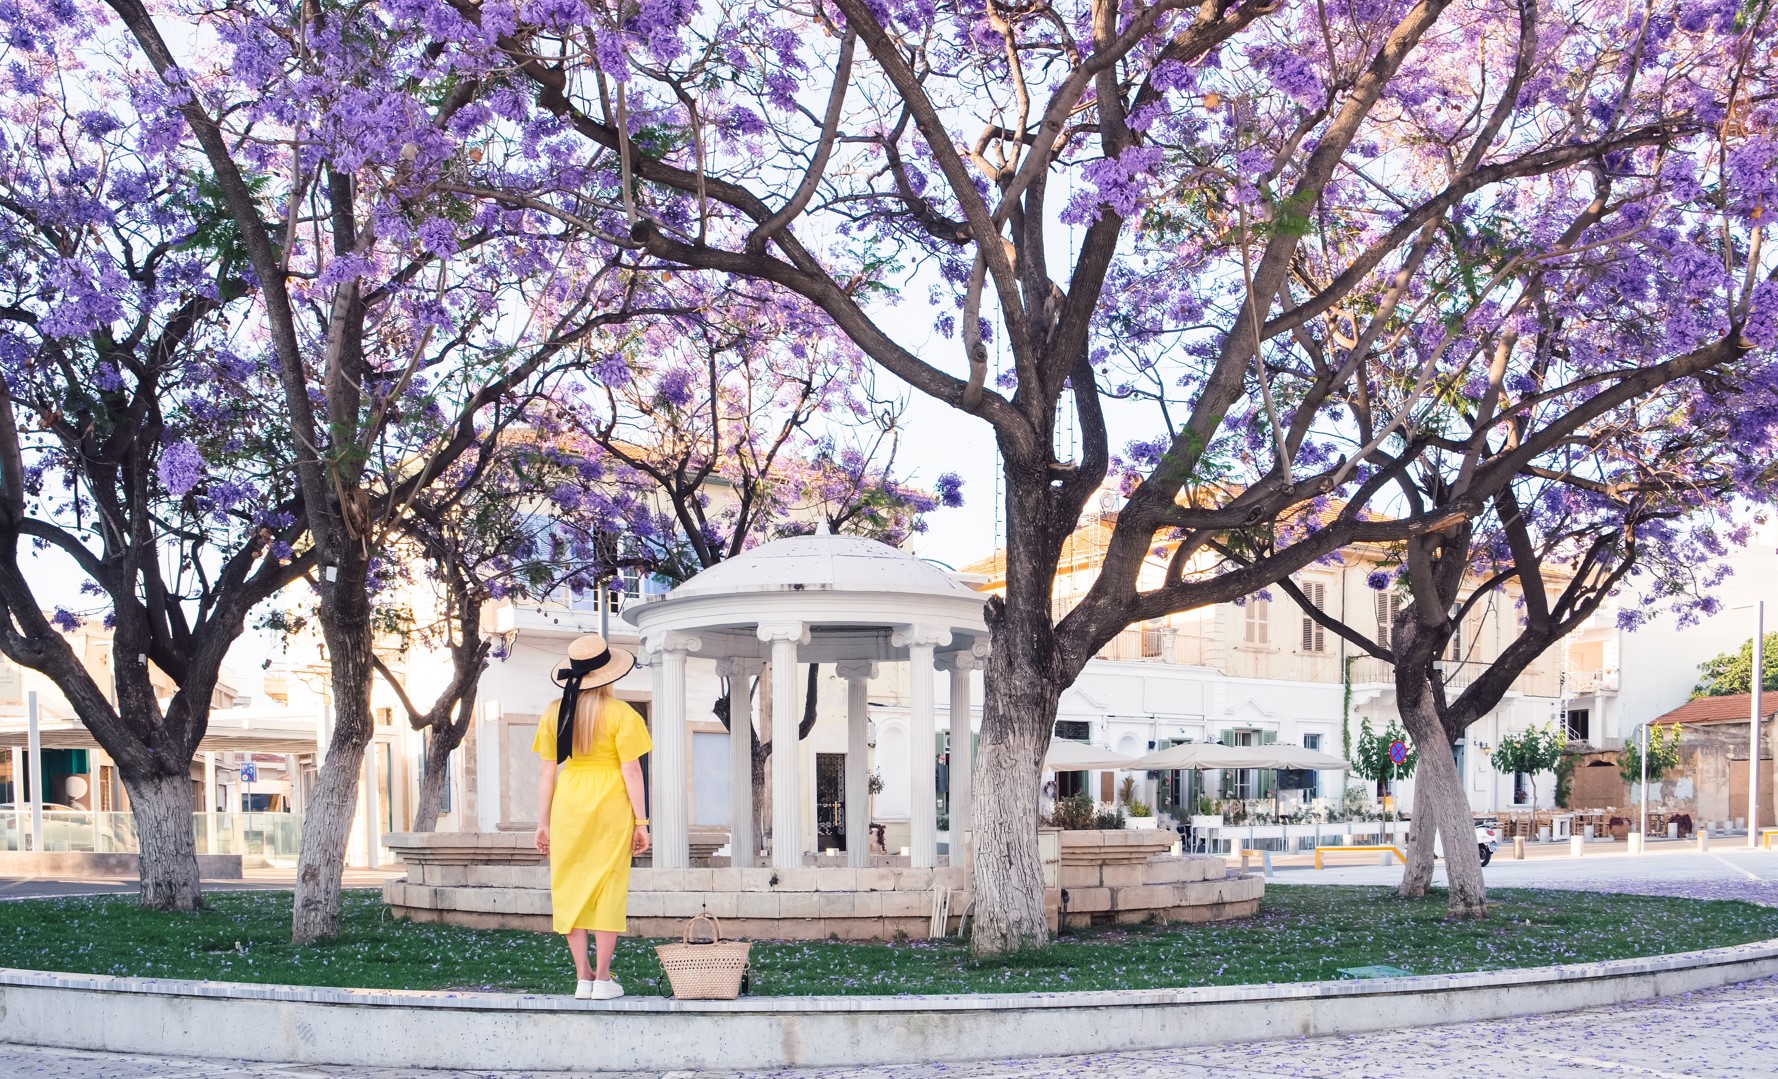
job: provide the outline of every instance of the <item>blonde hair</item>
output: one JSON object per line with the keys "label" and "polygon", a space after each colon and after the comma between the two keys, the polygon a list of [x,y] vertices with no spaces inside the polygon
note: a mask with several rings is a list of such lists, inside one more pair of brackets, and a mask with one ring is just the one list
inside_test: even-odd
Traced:
{"label": "blonde hair", "polygon": [[587,756],[597,743],[602,732],[602,720],[606,703],[611,697],[609,685],[582,689],[578,697],[572,727],[571,753],[576,756]]}

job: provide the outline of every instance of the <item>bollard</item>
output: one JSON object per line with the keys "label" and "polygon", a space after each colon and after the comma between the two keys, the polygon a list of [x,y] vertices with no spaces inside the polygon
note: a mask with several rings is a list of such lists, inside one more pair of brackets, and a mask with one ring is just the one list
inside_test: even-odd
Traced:
{"label": "bollard", "polygon": [[1709,849],[1710,831],[1708,827],[1698,830],[1697,837],[1697,849],[1699,853],[1708,853]]}
{"label": "bollard", "polygon": [[1570,856],[1578,858],[1584,856],[1585,839],[1581,836],[1575,835],[1570,837],[1569,841],[1570,845]]}
{"label": "bollard", "polygon": [[1628,853],[1633,854],[1639,854],[1643,853],[1644,846],[1642,833],[1635,831],[1631,831],[1628,835]]}
{"label": "bollard", "polygon": [[1595,839],[1595,826],[1591,824],[1584,825],[1584,838],[1588,841]]}
{"label": "bollard", "polygon": [[1386,867],[1394,865],[1394,857],[1391,852],[1385,851],[1379,853],[1379,865]]}
{"label": "bollard", "polygon": [[1670,840],[1677,840],[1679,837],[1679,825],[1674,822],[1669,822],[1667,826],[1667,838]]}
{"label": "bollard", "polygon": [[1525,836],[1515,836],[1513,840],[1513,857],[1517,860],[1522,860],[1526,857],[1525,842]]}

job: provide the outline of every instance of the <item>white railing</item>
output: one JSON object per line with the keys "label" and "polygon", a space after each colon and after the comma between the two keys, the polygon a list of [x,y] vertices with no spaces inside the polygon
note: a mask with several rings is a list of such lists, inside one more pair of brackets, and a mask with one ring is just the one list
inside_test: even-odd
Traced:
{"label": "white railing", "polygon": [[1567,690],[1572,694],[1582,694],[1602,692],[1615,692],[1618,688],[1618,672],[1614,667],[1597,670],[1569,672]]}
{"label": "white railing", "polygon": [[[303,816],[295,813],[244,812],[236,813],[192,813],[197,853],[285,856],[295,857],[299,851]],[[47,811],[43,813],[43,851],[110,853],[136,853],[139,849],[134,816],[130,813],[83,811]],[[31,834],[31,817],[28,807],[23,810],[0,810],[0,850],[17,851],[29,846],[23,841]]]}

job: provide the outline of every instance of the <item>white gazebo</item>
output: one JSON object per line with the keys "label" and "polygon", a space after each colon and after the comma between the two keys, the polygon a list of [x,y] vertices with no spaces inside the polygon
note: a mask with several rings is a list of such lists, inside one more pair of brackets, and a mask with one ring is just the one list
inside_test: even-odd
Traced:
{"label": "white gazebo", "polygon": [[[724,676],[743,678],[759,674],[768,660],[772,666],[771,743],[791,750],[772,753],[772,867],[782,869],[803,865],[802,815],[805,787],[797,734],[800,720],[797,663],[831,663],[848,683],[845,832],[849,866],[869,866],[866,740],[869,680],[884,662],[909,663],[910,863],[918,869],[937,865],[935,672],[943,669],[951,676],[950,836],[952,865],[963,865],[970,804],[971,740],[968,733],[971,674],[989,654],[983,596],[929,562],[873,540],[820,533],[772,541],[702,572],[659,600],[633,606],[623,616],[638,628],[653,679],[652,815],[655,840],[654,866],[666,869],[689,867],[688,807],[683,781],[687,756],[686,671],[690,659],[713,659]],[[731,737],[731,865],[751,866],[755,849],[749,738]]]}

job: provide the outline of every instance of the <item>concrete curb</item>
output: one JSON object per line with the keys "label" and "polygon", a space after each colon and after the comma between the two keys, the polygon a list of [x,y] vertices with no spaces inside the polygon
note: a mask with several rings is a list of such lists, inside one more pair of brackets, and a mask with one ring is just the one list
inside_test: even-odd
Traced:
{"label": "concrete curb", "polygon": [[1599,963],[1394,979],[1158,990],[957,996],[754,998],[731,1002],[693,1002],[641,997],[599,1003],[530,995],[353,990],[131,978],[0,969],[0,1042],[78,1049],[366,1067],[425,1067],[477,1070],[672,1070],[946,1062],[1155,1049],[1424,1026],[1563,1011],[1669,996],[1778,974],[1778,939],[1736,947]]}

